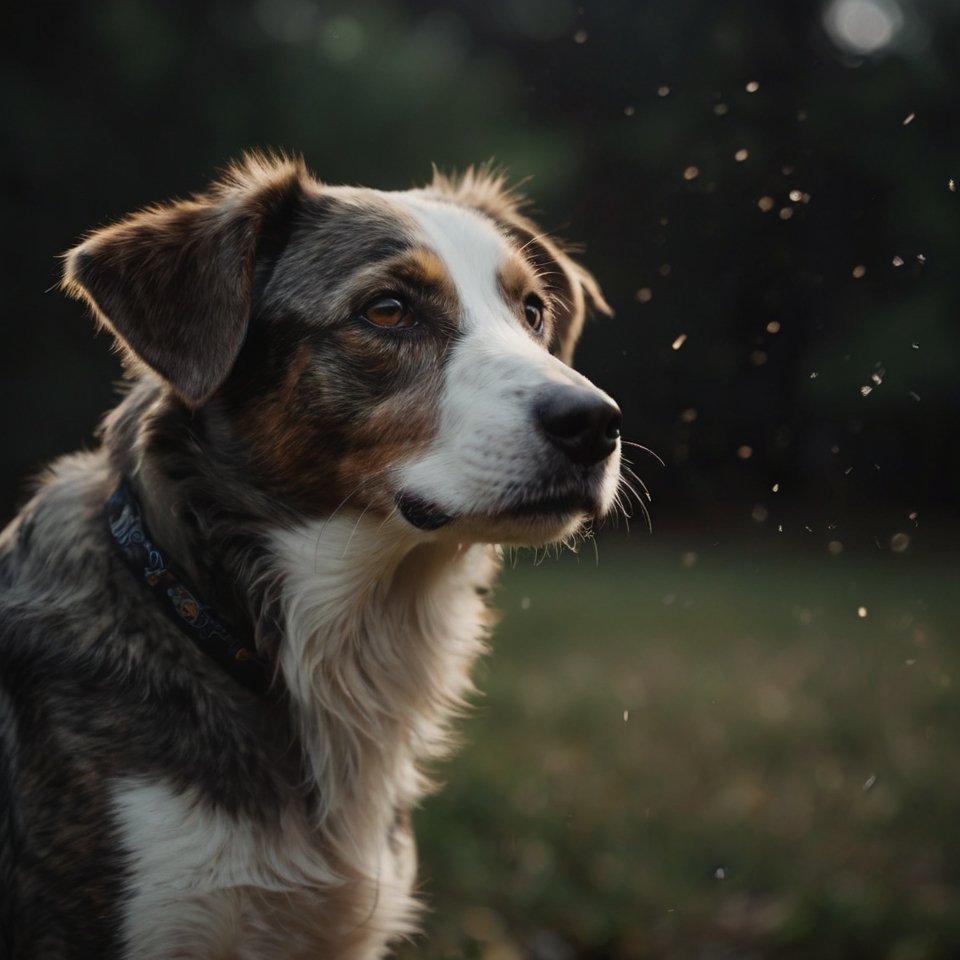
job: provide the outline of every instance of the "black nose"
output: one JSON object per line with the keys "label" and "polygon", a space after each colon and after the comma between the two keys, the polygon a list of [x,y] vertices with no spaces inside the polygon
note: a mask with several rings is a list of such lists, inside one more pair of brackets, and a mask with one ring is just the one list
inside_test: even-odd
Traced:
{"label": "black nose", "polygon": [[540,398],[535,409],[539,423],[547,437],[575,463],[590,466],[602,461],[616,449],[622,419],[621,412],[617,405],[601,394],[587,389],[573,386],[556,386]]}

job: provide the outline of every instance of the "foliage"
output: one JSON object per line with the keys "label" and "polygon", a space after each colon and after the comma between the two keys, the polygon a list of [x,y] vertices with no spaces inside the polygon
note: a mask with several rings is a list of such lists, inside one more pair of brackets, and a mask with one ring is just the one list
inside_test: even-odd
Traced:
{"label": "foliage", "polygon": [[590,329],[580,356],[583,367],[623,402],[628,436],[658,450],[669,472],[652,474],[662,530],[691,525],[722,534],[750,527],[773,482],[784,481],[779,518],[766,506],[769,523],[847,523],[852,537],[868,541],[878,526],[918,509],[923,515],[950,512],[958,448],[940,438],[957,433],[957,289],[951,273],[960,256],[959,195],[947,185],[959,175],[960,128],[954,107],[960,15],[954,5],[897,0],[905,24],[895,43],[871,56],[851,57],[830,41],[821,22],[826,3],[704,2],[493,0],[484,4],[419,0],[107,0],[93,5],[21,4],[9,13],[4,45],[2,181],[10,242],[2,262],[7,302],[0,380],[5,439],[0,502],[11,513],[22,475],[40,460],[77,445],[109,402],[116,365],[72,304],[43,292],[56,282],[58,254],[84,230],[150,201],[189,192],[246,147],[273,146],[301,152],[326,179],[400,188],[426,177],[431,162],[454,168],[494,156],[528,183],[547,227],[582,241],[618,317]]}

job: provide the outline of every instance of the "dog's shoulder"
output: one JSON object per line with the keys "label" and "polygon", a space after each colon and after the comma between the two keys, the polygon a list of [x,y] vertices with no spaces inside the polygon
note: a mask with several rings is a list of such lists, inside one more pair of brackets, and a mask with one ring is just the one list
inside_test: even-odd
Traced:
{"label": "dog's shoulder", "polygon": [[62,458],[49,467],[39,488],[20,513],[0,535],[0,628],[5,635],[22,631],[23,626],[35,621],[48,621],[71,611],[78,623],[82,618],[78,613],[90,603],[99,603],[110,572],[110,560],[103,535],[103,505],[110,483],[110,472],[105,456],[99,453],[79,453]]}

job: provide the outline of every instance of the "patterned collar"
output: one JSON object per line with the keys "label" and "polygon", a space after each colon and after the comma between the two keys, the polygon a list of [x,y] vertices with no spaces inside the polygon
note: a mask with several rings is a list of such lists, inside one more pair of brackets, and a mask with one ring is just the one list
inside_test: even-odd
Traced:
{"label": "patterned collar", "polygon": [[198,647],[236,680],[258,694],[265,694],[270,686],[271,664],[257,655],[252,646],[237,640],[232,629],[216,616],[211,609],[199,599],[196,591],[187,580],[168,564],[162,551],[153,541],[145,525],[140,505],[128,481],[124,479],[106,503],[106,514],[111,535],[120,554],[136,577],[147,585],[164,611]]}

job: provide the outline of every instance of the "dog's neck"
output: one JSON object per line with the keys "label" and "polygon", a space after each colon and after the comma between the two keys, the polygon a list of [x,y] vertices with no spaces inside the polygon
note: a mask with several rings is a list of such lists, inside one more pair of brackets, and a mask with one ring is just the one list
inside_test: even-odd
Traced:
{"label": "dog's neck", "polygon": [[276,686],[289,697],[292,724],[302,745],[316,823],[333,845],[351,851],[350,862],[367,862],[374,873],[383,835],[399,810],[409,809],[429,786],[418,765],[447,751],[447,726],[471,690],[470,667],[481,650],[490,619],[484,600],[501,565],[494,547],[428,539],[398,516],[386,518],[344,510],[330,517],[296,520],[278,511],[203,450],[202,427],[188,411],[172,409],[149,383],[138,385],[105,424],[104,439],[109,451],[134,450],[133,460],[113,459],[118,472],[131,476],[149,526],[210,604],[255,638],[259,649],[276,662]]}
{"label": "dog's neck", "polygon": [[209,437],[207,418],[178,404],[153,377],[146,375],[132,382],[126,398],[105,419],[101,433],[110,462],[119,478],[126,478],[139,502],[148,529],[203,599],[245,639],[253,642],[261,656],[275,658],[279,642],[276,585],[262,576],[268,563],[267,546],[269,531],[292,521],[289,513],[269,498],[261,496],[246,482],[241,464],[233,464]]}
{"label": "dog's neck", "polygon": [[[325,786],[317,814],[345,843],[358,844],[361,838],[376,838],[397,809],[408,809],[428,786],[416,763],[444,754],[447,746],[447,725],[471,689],[470,667],[482,649],[488,618],[483,598],[500,566],[492,547],[420,542],[377,519],[345,515],[276,533],[273,546],[283,577],[283,638],[278,665],[290,695],[313,780]],[[384,784],[396,785],[396,796],[385,795]]]}

